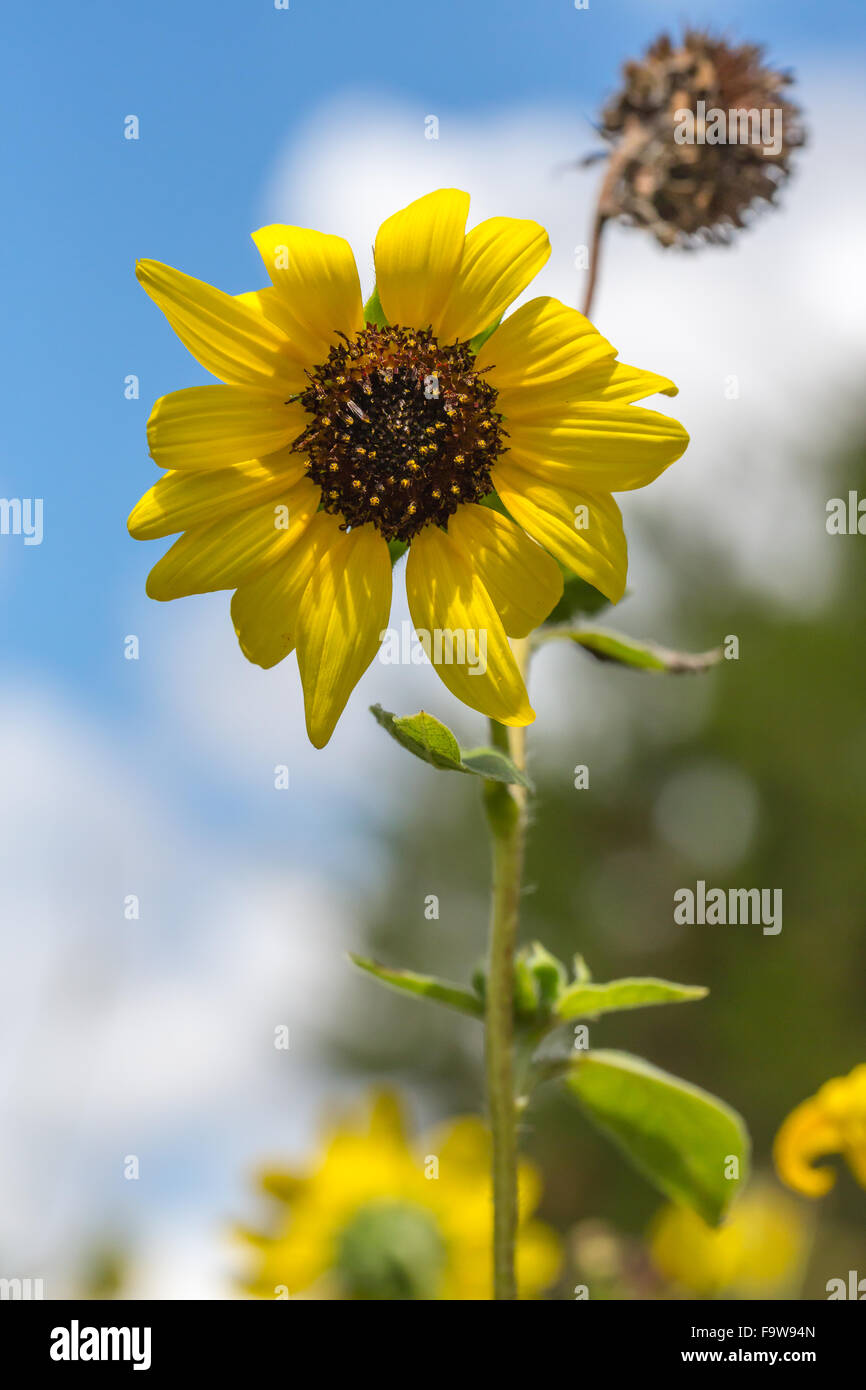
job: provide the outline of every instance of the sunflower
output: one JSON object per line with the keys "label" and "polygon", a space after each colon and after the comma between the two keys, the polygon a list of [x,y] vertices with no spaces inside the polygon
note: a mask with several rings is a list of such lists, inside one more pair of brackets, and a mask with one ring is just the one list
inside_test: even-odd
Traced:
{"label": "sunflower", "polygon": [[[260,1298],[296,1297],[361,1300],[488,1300],[492,1298],[491,1238],[492,1221],[489,1136],[481,1121],[473,1117],[454,1119],[416,1145],[409,1142],[399,1099],[390,1091],[373,1096],[367,1113],[344,1117],[327,1136],[319,1162],[306,1176],[279,1169],[265,1172],[260,1179],[265,1192],[275,1199],[275,1215],[266,1233],[241,1232],[253,1256],[254,1270],[246,1291]],[[520,1218],[517,1246],[517,1273],[521,1298],[535,1298],[555,1280],[560,1264],[559,1240],[552,1229],[530,1217],[540,1196],[536,1170],[524,1163],[519,1172]]]}
{"label": "sunflower", "polygon": [[[689,439],[679,422],[632,403],[654,393],[677,394],[669,379],[616,362],[616,351],[579,312],[550,297],[535,298],[501,319],[550,256],[548,235],[536,222],[495,216],[466,232],[469,196],[446,188],[415,201],[382,224],[375,242],[376,289],[364,307],[352,248],[340,237],[288,225],[270,225],[252,235],[272,282],[267,288],[234,297],[156,261],[138,262],[137,277],[191,353],[222,382],[173,392],[156,401],[147,426],[150,454],[165,473],[133,510],[128,527],[138,540],[183,533],[148,576],[147,593],[158,600],[233,588],[232,617],[242,651],[251,662],[270,669],[296,648],[311,742],[326,745],[352,690],[375,656],[390,616],[393,554],[409,548],[405,575],[410,611],[420,641],[446,686],[463,702],[506,725],[526,725],[535,718],[508,637],[523,638],[547,617],[562,595],[563,571],[576,573],[615,603],[624,593],[627,559],[621,515],[611,493],[645,486],[682,453]],[[466,658],[467,649],[484,652],[484,663]]]}
{"label": "sunflower", "polygon": [[831,1165],[815,1163],[821,1158],[837,1154],[844,1157],[855,1179],[861,1187],[866,1187],[866,1064],[858,1064],[848,1076],[831,1079],[821,1086],[815,1095],[802,1102],[786,1117],[775,1138],[774,1158],[778,1174],[788,1186],[807,1197],[818,1198],[828,1193],[835,1183],[835,1174]]}
{"label": "sunflower", "polygon": [[768,1185],[760,1184],[740,1197],[727,1221],[719,1228],[708,1227],[697,1213],[672,1203],[657,1213],[649,1233],[650,1258],[657,1271],[665,1280],[701,1297],[716,1297],[723,1294],[754,1298],[777,1297],[795,1282],[802,1270],[808,1243],[808,1230],[796,1202]]}

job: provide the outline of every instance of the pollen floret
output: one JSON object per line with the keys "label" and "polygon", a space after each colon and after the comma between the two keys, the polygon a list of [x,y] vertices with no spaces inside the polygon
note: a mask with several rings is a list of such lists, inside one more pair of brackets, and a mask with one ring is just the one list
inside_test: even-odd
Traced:
{"label": "pollen floret", "polygon": [[445,527],[459,505],[478,501],[492,490],[490,468],[506,446],[501,414],[495,410],[497,392],[475,367],[475,358],[467,341],[440,345],[430,331],[369,325],[352,339],[345,337],[330,352],[327,361],[308,373],[310,384],[299,400],[313,418],[293,447],[309,456],[308,476],[321,487],[324,510],[342,517],[346,528],[373,522],[386,539],[408,540],[430,522]]}

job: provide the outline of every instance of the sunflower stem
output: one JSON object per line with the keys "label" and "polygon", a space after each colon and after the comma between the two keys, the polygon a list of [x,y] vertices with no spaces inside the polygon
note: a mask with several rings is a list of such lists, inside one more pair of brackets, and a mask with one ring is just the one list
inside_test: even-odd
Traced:
{"label": "sunflower stem", "polygon": [[[513,974],[527,822],[527,796],[523,787],[489,782],[485,784],[485,802],[491,834],[493,866],[485,1024],[487,1105],[492,1136],[493,1244],[494,1300],[516,1300],[515,1251],[518,1217],[517,1188],[517,1112],[515,1090],[513,1002]],[[491,719],[491,742],[507,751],[521,771],[525,765],[525,730],[506,728]],[[514,642],[515,656],[523,672],[528,658],[528,643]]]}
{"label": "sunflower stem", "polygon": [[590,316],[597,285],[603,235],[608,222],[617,215],[616,186],[623,171],[643,138],[641,124],[636,122],[634,126],[611,152],[608,157],[607,167],[601,184],[594,214],[589,253],[589,271],[582,311],[585,317]]}
{"label": "sunflower stem", "polygon": [[590,317],[598,275],[601,251],[602,237],[608,218],[599,205],[594,217],[589,256],[589,272],[582,311],[585,317]]}

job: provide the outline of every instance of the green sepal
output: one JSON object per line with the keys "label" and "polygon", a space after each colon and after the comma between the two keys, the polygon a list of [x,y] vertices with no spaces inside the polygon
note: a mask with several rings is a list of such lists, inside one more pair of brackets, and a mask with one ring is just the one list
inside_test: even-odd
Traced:
{"label": "green sepal", "polygon": [[489,339],[498,327],[502,319],[501,314],[491,325],[474,336],[470,341],[469,345],[472,352],[477,354],[486,341]]}
{"label": "green sepal", "polygon": [[610,605],[610,601],[596,588],[560,564],[564,582],[562,596],[545,621],[543,627],[567,623],[580,615],[593,615]]}
{"label": "green sepal", "polygon": [[591,1120],[601,1129],[659,1191],[673,1200],[690,1205],[709,1225],[719,1225],[747,1174],[750,1144],[743,1120],[732,1108],[703,1090],[669,1074],[630,1054],[611,1051],[592,1051],[569,1065],[566,1086]]}
{"label": "green sepal", "polygon": [[391,560],[392,568],[406,552],[409,547],[408,542],[403,541],[395,538],[387,542]]}
{"label": "green sepal", "polygon": [[476,1018],[484,1018],[484,1004],[476,994],[458,985],[432,977],[404,970],[393,969],[349,952],[349,959],[360,969],[370,974],[383,983],[397,990],[434,1001]]}
{"label": "green sepal", "polygon": [[363,309],[364,320],[367,324],[380,327],[386,327],[388,322],[381,304],[377,286],[374,286],[373,291]]}
{"label": "green sepal", "polygon": [[499,496],[494,490],[484,495],[480,500],[479,504],[489,509],[497,512],[502,516],[509,520],[513,519]]}
{"label": "green sepal", "polygon": [[516,784],[532,791],[532,784],[523,772],[517,768],[507,754],[494,747],[484,747],[462,750],[453,732],[433,716],[422,710],[413,716],[397,716],[374,704],[370,709],[379,724],[402,746],[419,758],[440,770],[450,770],[479,776],[485,779],[512,785]]}

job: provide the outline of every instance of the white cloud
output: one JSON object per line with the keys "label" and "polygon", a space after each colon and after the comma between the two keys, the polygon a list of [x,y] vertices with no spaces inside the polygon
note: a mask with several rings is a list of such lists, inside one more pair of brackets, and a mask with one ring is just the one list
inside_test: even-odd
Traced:
{"label": "white cloud", "polygon": [[[327,1074],[320,1057],[320,1032],[338,996],[350,920],[345,902],[323,882],[320,868],[251,854],[248,842],[205,841],[162,797],[136,747],[125,747],[67,707],[30,689],[0,697],[0,755],[6,792],[0,812],[0,872],[3,881],[7,963],[0,977],[0,1108],[7,1137],[0,1176],[4,1193],[0,1232],[5,1274],[43,1276],[55,1297],[86,1236],[114,1225],[135,1235],[171,1217],[180,1241],[187,1221],[211,1222],[214,1262],[218,1261],[222,1216],[213,1210],[218,1197],[227,1217],[244,1169],[261,1150],[307,1141]],[[274,1028],[285,1023],[291,1031],[289,1051],[274,1048]],[[138,1156],[141,1177],[126,1182],[122,1168],[126,1155]],[[141,901],[138,921],[124,918],[124,899],[134,892]]]}

